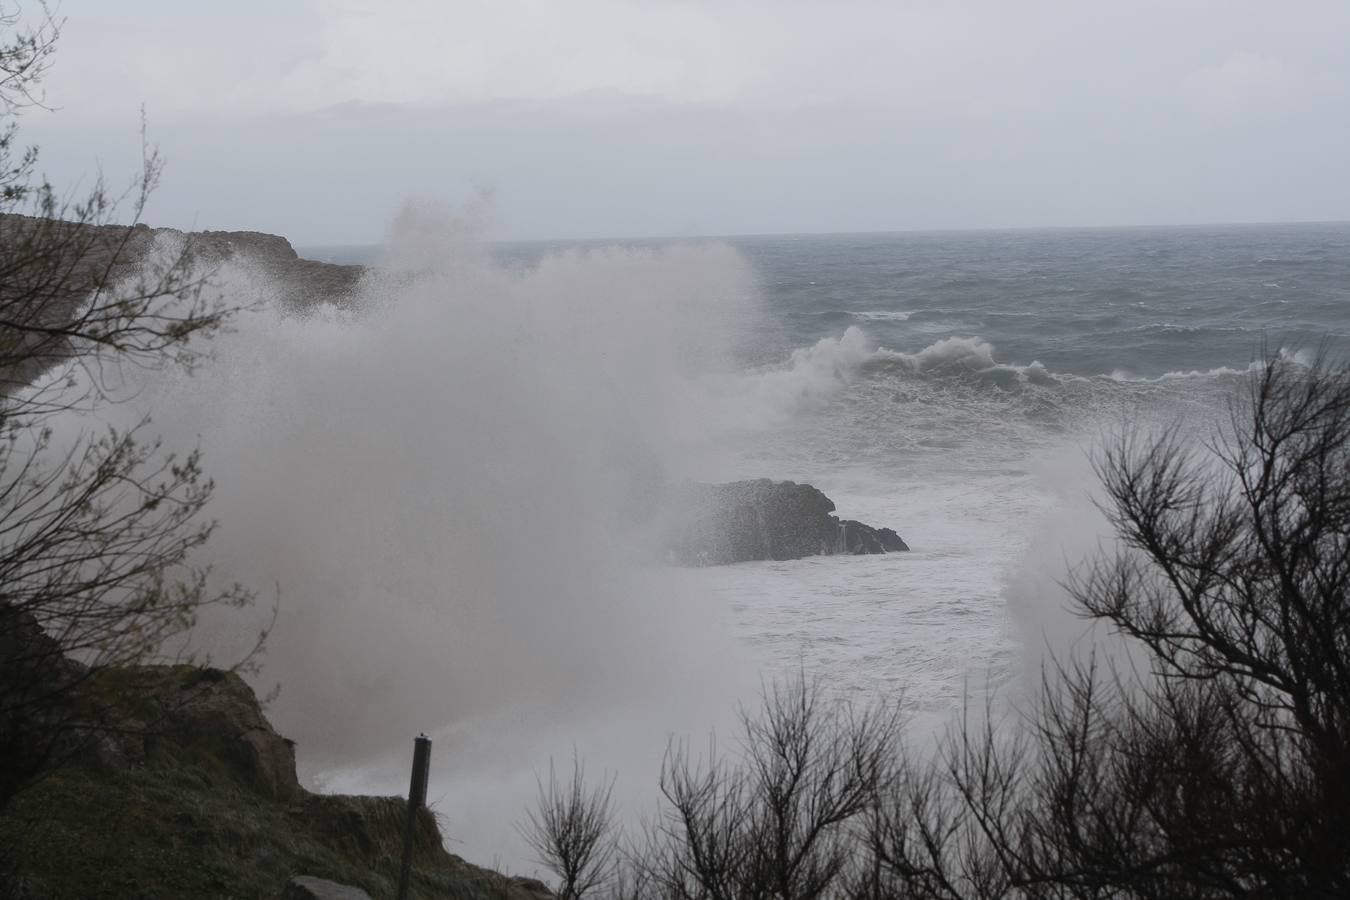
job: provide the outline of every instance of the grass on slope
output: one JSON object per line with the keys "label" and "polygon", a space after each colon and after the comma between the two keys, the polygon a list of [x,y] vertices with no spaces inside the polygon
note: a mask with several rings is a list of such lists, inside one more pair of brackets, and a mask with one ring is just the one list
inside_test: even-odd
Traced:
{"label": "grass on slope", "polygon": [[[37,898],[165,898],[277,898],[289,877],[305,873],[361,887],[378,900],[395,895],[404,815],[401,799],[319,795],[300,792],[285,800],[270,800],[199,767],[158,767],[109,772],[81,768],[60,772],[21,795],[0,822],[1,865],[18,896]],[[522,898],[532,895],[528,888],[446,853],[431,814],[424,811],[419,826],[411,896],[418,898]]]}

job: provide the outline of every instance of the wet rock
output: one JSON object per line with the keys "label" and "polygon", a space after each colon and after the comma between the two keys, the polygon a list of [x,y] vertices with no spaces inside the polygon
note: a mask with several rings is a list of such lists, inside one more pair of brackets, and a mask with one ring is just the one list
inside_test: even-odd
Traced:
{"label": "wet rock", "polygon": [[840,520],[834,513],[835,503],[813,485],[760,479],[720,484],[687,484],[676,500],[675,526],[668,544],[670,558],[678,564],[698,566],[717,565],[756,560],[784,560],[831,554],[876,554],[909,550],[896,532],[888,528],[878,529],[854,520]]}
{"label": "wet rock", "polygon": [[876,533],[883,549],[887,552],[902,552],[910,549],[897,532],[889,528],[878,528]]}

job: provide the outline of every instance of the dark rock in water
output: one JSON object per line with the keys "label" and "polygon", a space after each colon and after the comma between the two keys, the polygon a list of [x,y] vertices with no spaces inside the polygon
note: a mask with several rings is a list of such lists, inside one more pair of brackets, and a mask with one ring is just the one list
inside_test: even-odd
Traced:
{"label": "dark rock in water", "polygon": [[856,555],[906,551],[910,548],[893,529],[886,528],[873,528],[855,520],[844,520],[839,523],[839,545],[834,552]]}
{"label": "dark rock in water", "polygon": [[887,552],[896,552],[907,551],[910,549],[897,532],[889,528],[881,528],[876,530],[876,534],[880,542],[883,549]]}
{"label": "dark rock in water", "polygon": [[670,558],[681,565],[707,566],[757,560],[783,560],[829,554],[873,554],[909,550],[896,532],[890,529],[877,529],[853,520],[838,520],[833,501],[812,485],[761,479],[721,484],[691,484],[685,489],[678,504],[677,525],[670,543]]}
{"label": "dark rock in water", "polygon": [[283,900],[371,900],[370,895],[363,890],[328,880],[309,876],[296,876],[288,882],[281,896]]}
{"label": "dark rock in water", "polygon": [[875,530],[854,520],[844,520],[839,523],[839,552],[854,555],[882,553],[886,552],[882,546]]}

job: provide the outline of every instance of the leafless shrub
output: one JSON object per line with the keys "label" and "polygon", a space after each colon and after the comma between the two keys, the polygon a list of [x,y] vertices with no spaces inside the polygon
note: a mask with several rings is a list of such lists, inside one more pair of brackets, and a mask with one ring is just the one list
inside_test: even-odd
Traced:
{"label": "leafless shrub", "polygon": [[525,838],[557,880],[556,894],[562,900],[578,900],[604,890],[615,876],[616,837],[612,804],[613,778],[593,789],[586,788],[583,763],[574,758],[572,775],[565,783],[558,779],[554,764],[550,761],[548,780],[539,782],[537,808],[528,814],[528,825],[521,830]]}
{"label": "leafless shrub", "polygon": [[862,711],[845,702],[830,699],[803,675],[793,682],[766,690],[758,716],[743,712],[743,750],[734,760],[720,755],[714,743],[705,758],[692,758],[687,744],[675,743],[669,749],[660,782],[665,805],[659,822],[650,829],[641,864],[645,869],[650,896],[677,898],[784,898],[790,900],[843,896],[855,869],[860,828],[894,779],[899,725],[898,708],[891,706]]}
{"label": "leafless shrub", "polygon": [[1148,670],[1137,672],[1092,659],[1053,671],[1026,726],[1015,734],[966,722],[934,766],[901,781],[868,835],[877,896],[964,898],[1334,897],[1350,890],[1350,697],[1350,373],[1321,359],[1310,367],[1271,357],[1216,438],[1198,451],[1172,433],[1151,441],[1131,434],[1105,455],[1099,470],[1121,549],[1088,567],[1070,586],[1082,615],[1109,623],[1144,651]]}

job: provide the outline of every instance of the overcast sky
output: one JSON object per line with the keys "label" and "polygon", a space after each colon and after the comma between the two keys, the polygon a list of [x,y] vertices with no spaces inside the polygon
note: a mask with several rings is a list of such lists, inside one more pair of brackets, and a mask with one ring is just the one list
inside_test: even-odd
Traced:
{"label": "overcast sky", "polygon": [[853,0],[235,0],[229,3],[134,0],[62,0],[67,25],[45,88],[56,113],[28,112],[23,135],[42,144],[44,169],[61,184],[74,184],[100,166],[113,177],[135,171],[140,105],[169,167],[147,219],[178,227],[258,229],[286,234],[299,244],[378,242],[397,206],[409,196],[458,204],[480,189],[494,191],[498,237],[596,237],[1028,226],[1350,219],[1350,3],[1340,0],[971,0],[967,2]]}

